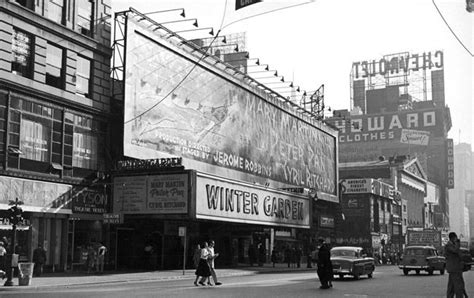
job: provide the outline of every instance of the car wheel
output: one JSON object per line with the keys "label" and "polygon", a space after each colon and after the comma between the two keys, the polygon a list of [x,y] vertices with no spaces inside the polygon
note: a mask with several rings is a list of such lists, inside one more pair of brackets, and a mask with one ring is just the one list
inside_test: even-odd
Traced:
{"label": "car wheel", "polygon": [[373,278],[373,274],[371,273],[369,273],[368,276],[369,278]]}
{"label": "car wheel", "polygon": [[420,270],[415,270],[417,276],[418,275],[420,274]]}
{"label": "car wheel", "polygon": [[360,275],[357,271],[355,274],[354,272],[354,279],[357,280],[359,279]]}
{"label": "car wheel", "polygon": [[429,275],[433,275],[433,271],[435,271],[431,268],[427,270],[428,274]]}
{"label": "car wheel", "polygon": [[440,275],[444,275],[445,271],[444,267],[443,269],[440,270]]}
{"label": "car wheel", "polygon": [[342,279],[344,278],[344,275],[343,274],[339,274],[339,279],[343,280]]}
{"label": "car wheel", "polygon": [[404,275],[408,275],[409,274],[409,270],[407,269],[403,269],[403,271]]}

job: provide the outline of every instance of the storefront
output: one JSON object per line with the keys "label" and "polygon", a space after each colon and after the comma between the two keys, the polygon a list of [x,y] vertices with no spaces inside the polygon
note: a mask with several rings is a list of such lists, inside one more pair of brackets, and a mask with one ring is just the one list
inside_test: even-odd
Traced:
{"label": "storefront", "polygon": [[108,247],[108,237],[103,225],[103,214],[109,210],[108,196],[104,185],[99,185],[95,187],[88,187],[78,188],[72,196],[72,213],[68,223],[68,269],[77,270],[85,269],[85,263],[87,259],[87,246],[98,247],[100,242]]}
{"label": "storefront", "polygon": [[[68,206],[68,199],[70,195],[71,185],[45,182],[35,180],[23,179],[12,177],[0,176],[0,210],[6,210],[10,208],[9,201],[16,198],[23,203],[21,206],[23,213],[24,220],[19,226],[17,231],[15,249],[19,256],[19,261],[32,261],[33,250],[41,244],[46,251],[47,256],[45,266],[47,271],[65,270],[67,251],[67,228],[68,218],[72,211]],[[9,246],[13,245],[12,242],[12,232],[10,223],[7,217],[2,217],[1,222],[0,239],[6,238]]]}
{"label": "storefront", "polygon": [[[169,269],[182,268],[184,258],[189,267],[193,249],[197,244],[213,239],[216,243],[216,250],[223,252],[218,261],[221,265],[233,266],[267,261],[273,247],[287,245],[289,240],[296,241],[299,233],[310,228],[309,201],[308,197],[238,181],[226,179],[193,171],[176,171],[172,173],[148,173],[148,175],[122,176],[114,178],[114,213],[125,213],[124,223],[115,227],[114,237],[116,241],[115,257],[117,261],[117,268],[134,268],[147,267]],[[145,248],[148,244],[154,248],[151,255],[145,253]],[[290,232],[283,241],[282,233],[285,230]],[[185,235],[180,235],[180,228],[186,230]]]}

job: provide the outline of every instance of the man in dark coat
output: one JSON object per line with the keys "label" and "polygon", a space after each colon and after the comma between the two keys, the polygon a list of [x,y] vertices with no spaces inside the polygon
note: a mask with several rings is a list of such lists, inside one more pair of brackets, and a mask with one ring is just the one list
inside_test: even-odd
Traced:
{"label": "man in dark coat", "polygon": [[40,243],[37,248],[33,251],[33,255],[34,269],[35,276],[41,276],[41,275],[43,271],[43,266],[46,261],[46,252]]}
{"label": "man in dark coat", "polygon": [[327,289],[332,287],[332,283],[333,271],[332,264],[330,258],[330,247],[326,244],[324,239],[321,238],[318,240],[320,245],[318,253],[317,271],[319,279],[321,284],[320,289]]}
{"label": "man in dark coat", "polygon": [[452,232],[449,235],[449,242],[445,245],[446,267],[447,272],[448,270],[449,276],[447,290],[447,298],[456,297],[464,297],[465,290],[465,286],[462,274],[463,272],[463,266],[462,257],[460,249],[460,241],[457,237],[456,233]]}

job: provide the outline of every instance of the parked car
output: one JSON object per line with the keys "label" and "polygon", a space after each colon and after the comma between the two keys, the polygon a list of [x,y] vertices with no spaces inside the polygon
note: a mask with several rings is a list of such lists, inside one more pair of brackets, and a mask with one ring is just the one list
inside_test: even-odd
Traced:
{"label": "parked car", "polygon": [[474,263],[474,261],[469,250],[466,248],[462,248],[460,249],[462,254],[462,259],[464,263],[465,269],[466,271],[471,270],[472,266]]}
{"label": "parked car", "polygon": [[431,246],[409,246],[404,249],[404,252],[402,258],[400,262],[399,268],[403,270],[404,275],[408,275],[410,271],[414,270],[416,274],[420,274],[420,271],[425,271],[431,276],[435,270],[440,272],[441,275],[443,275],[445,271],[446,263],[446,258],[438,254],[437,250]]}
{"label": "parked car", "polygon": [[372,278],[375,268],[375,264],[374,259],[363,254],[363,249],[360,247],[345,246],[341,247],[335,247],[331,249],[331,260],[333,268],[333,274],[338,276],[342,279],[346,275],[350,275],[357,279],[362,275],[368,275],[369,278]]}

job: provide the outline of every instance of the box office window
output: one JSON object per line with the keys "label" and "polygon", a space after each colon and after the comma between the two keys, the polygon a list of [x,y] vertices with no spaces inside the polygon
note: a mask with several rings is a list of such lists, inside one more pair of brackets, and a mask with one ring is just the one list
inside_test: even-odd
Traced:
{"label": "box office window", "polygon": [[33,77],[33,60],[34,56],[33,39],[33,35],[20,30],[14,28],[12,36],[12,61],[11,68],[13,73],[24,77],[31,78]]}
{"label": "box office window", "polygon": [[90,92],[90,87],[91,65],[91,61],[88,59],[81,56],[77,56],[76,77],[76,93],[80,95],[82,95],[86,97],[91,97],[89,96]]}
{"label": "box office window", "polygon": [[54,87],[64,89],[64,49],[50,43],[47,44],[46,61],[46,84]]}
{"label": "box office window", "polygon": [[50,158],[51,123],[52,121],[31,115],[23,115],[21,120],[20,133],[20,148],[23,158],[28,159],[45,162],[49,162]]}

